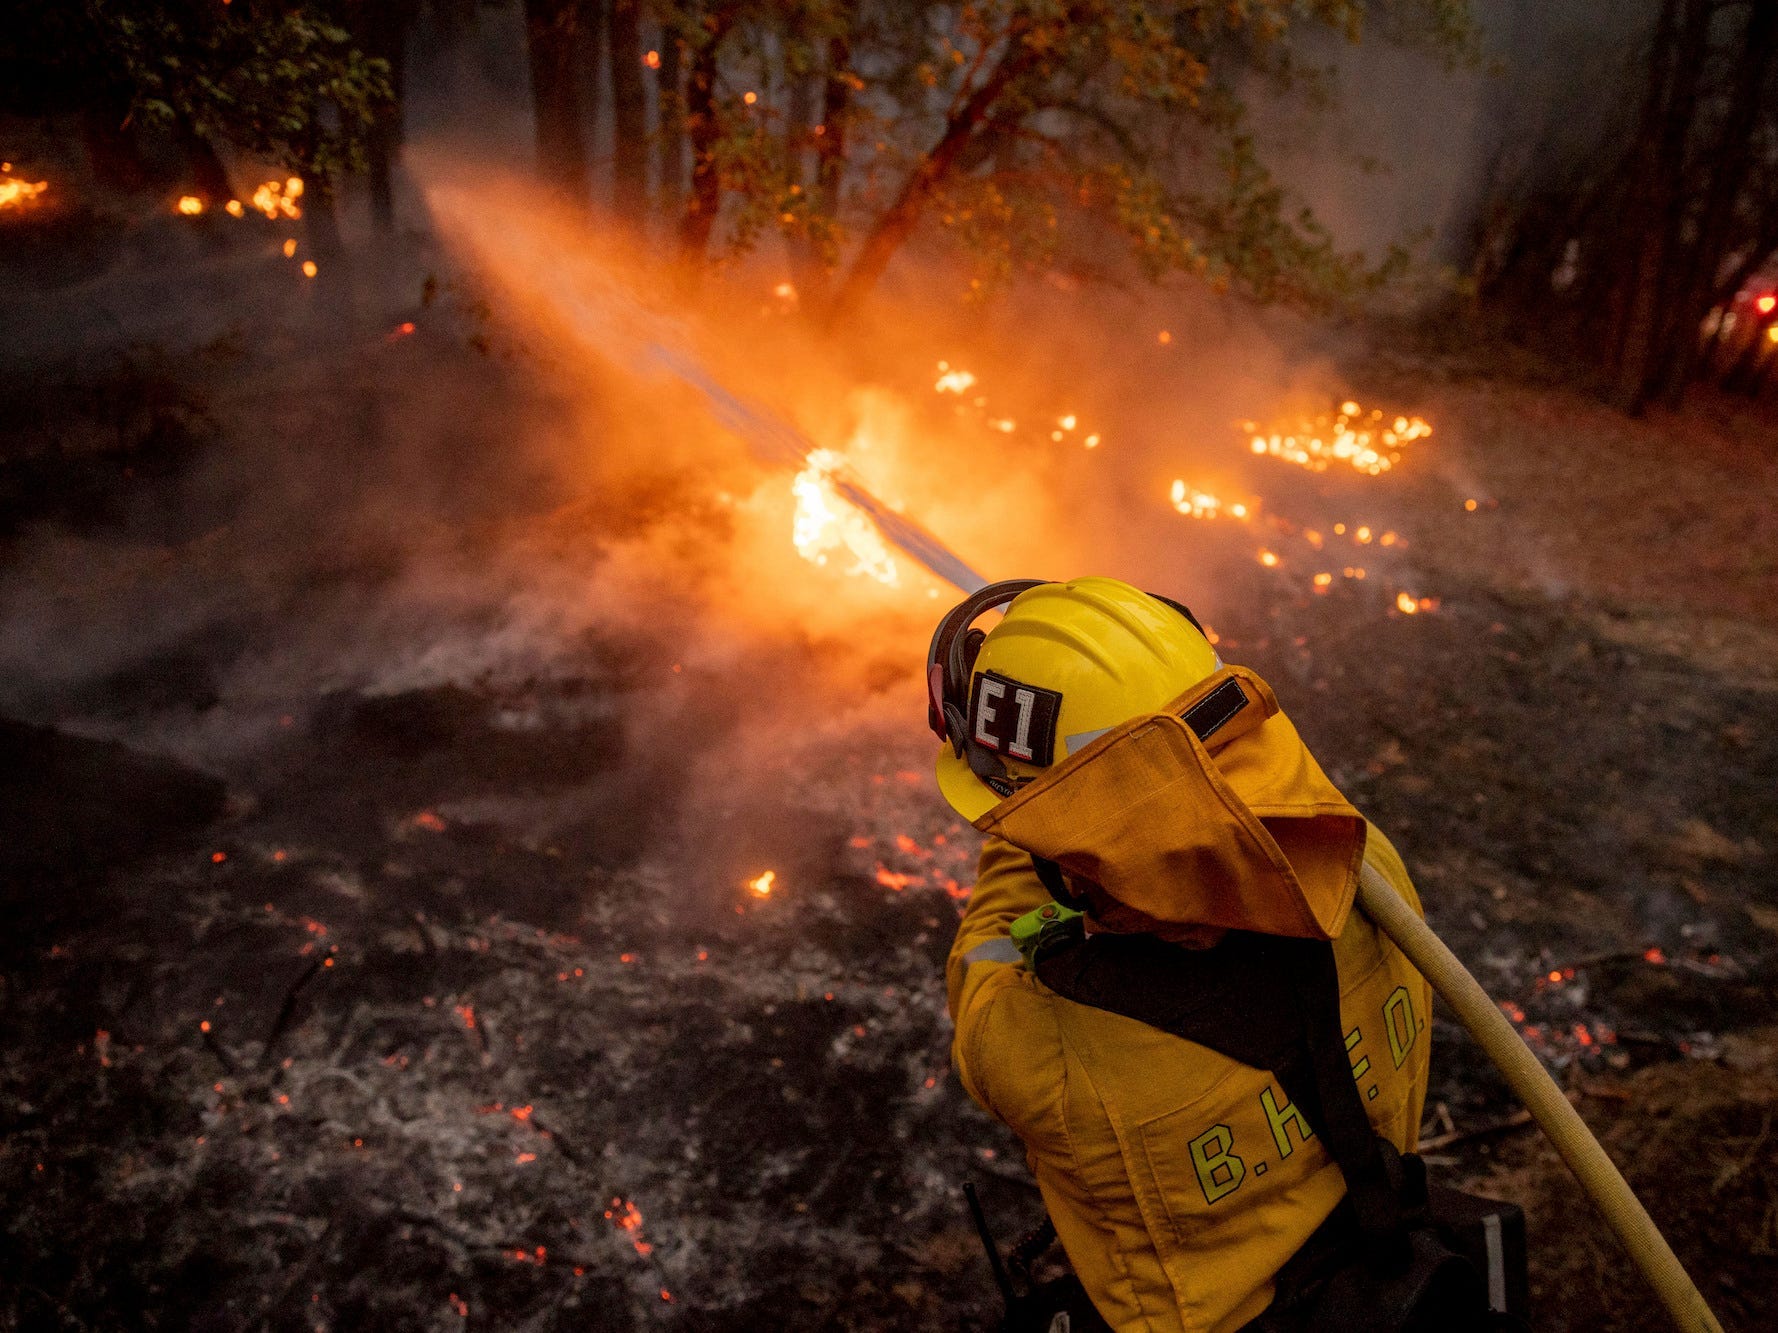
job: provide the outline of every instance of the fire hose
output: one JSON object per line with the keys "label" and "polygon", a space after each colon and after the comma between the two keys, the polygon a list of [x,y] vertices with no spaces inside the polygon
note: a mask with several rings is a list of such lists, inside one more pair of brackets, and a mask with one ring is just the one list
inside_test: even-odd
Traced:
{"label": "fire hose", "polygon": [[1472,1034],[1548,1138],[1662,1302],[1676,1328],[1687,1333],[1723,1333],[1705,1299],[1633,1191],[1559,1087],[1476,980],[1436,934],[1373,867],[1365,863],[1360,877],[1359,900],[1366,915],[1401,949]]}

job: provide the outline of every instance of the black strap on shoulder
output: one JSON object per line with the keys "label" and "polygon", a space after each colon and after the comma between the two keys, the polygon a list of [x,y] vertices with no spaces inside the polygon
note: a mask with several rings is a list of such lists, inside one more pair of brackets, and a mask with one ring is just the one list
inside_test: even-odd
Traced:
{"label": "black strap on shoulder", "polygon": [[1250,1067],[1272,1073],[1293,1105],[1298,1107],[1343,1174],[1367,1262],[1385,1272],[1405,1265],[1408,1245],[1399,1153],[1373,1130],[1357,1090],[1341,1030],[1338,977],[1331,943],[1232,931],[1216,947],[1191,950],[1148,935],[1093,934],[1071,942],[1040,958],[1035,971],[1047,987],[1068,999],[1129,1017],[1207,1047]]}
{"label": "black strap on shoulder", "polygon": [[1031,858],[1034,871],[1042,884],[1055,900],[1064,906],[1077,911],[1086,910],[1086,899],[1072,891],[1065,876],[1058,863],[1032,853]]}

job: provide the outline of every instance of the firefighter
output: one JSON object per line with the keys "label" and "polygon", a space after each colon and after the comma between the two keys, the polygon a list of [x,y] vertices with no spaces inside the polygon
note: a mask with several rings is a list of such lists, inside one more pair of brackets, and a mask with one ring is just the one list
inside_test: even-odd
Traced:
{"label": "firefighter", "polygon": [[[1396,849],[1335,790],[1260,677],[1222,661],[1188,609],[1110,578],[992,584],[942,621],[929,656],[929,723],[942,738],[937,783],[955,811],[989,836],[946,969],[955,1066],[970,1097],[1020,1136],[1058,1237],[1097,1314],[1115,1330],[1229,1330],[1294,1326],[1280,1312],[1326,1296],[1329,1275],[1359,1252],[1393,1274],[1407,1268],[1401,1155],[1414,1149],[1428,1082],[1430,991],[1420,975],[1352,904],[1362,862],[1374,867],[1417,912],[1420,903]],[[1386,1327],[1374,1288],[1347,1290],[1353,1327]],[[985,636],[972,622],[999,607],[1005,615]]]}

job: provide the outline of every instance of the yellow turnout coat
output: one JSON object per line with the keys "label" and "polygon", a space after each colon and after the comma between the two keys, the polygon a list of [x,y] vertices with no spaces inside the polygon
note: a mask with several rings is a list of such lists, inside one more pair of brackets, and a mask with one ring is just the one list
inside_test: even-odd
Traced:
{"label": "yellow turnout coat", "polygon": [[[1047,989],[1020,961],[1007,935],[1013,920],[1050,900],[1026,851],[991,835],[982,853],[976,885],[947,963],[948,1001],[956,1025],[953,1060],[968,1094],[1019,1135],[1062,1245],[1101,1315],[1117,1330],[1220,1332],[1239,1328],[1270,1304],[1273,1276],[1332,1210],[1345,1192],[1341,1174],[1272,1076],[1136,1020],[1064,999]],[[1330,912],[1346,1042],[1359,1091],[1374,1127],[1405,1152],[1415,1147],[1428,1077],[1430,989],[1409,962],[1359,912]],[[1256,703],[1252,724],[1206,749],[1192,738],[1192,752],[1224,792],[1245,793],[1267,831],[1290,814],[1288,794],[1260,804],[1238,773],[1243,763],[1278,774],[1280,755],[1295,767],[1294,789],[1322,816],[1340,802],[1287,722],[1261,682],[1236,667]],[[1359,851],[1417,911],[1421,906],[1401,860],[1384,836],[1343,805],[1353,822],[1349,848],[1331,854],[1355,863]],[[1306,822],[1277,840],[1287,847],[1303,840]],[[999,828],[992,813],[977,826]]]}

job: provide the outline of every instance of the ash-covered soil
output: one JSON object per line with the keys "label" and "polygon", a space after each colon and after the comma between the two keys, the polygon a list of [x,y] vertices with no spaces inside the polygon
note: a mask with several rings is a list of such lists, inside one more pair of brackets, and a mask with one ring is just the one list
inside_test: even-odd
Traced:
{"label": "ash-covered soil", "polygon": [[[8,1327],[770,1329],[987,1327],[998,1305],[958,1189],[973,1178],[1007,1242],[1041,1215],[1015,1142],[971,1105],[949,1072],[942,966],[976,847],[931,791],[916,664],[878,653],[843,728],[808,720],[838,646],[815,635],[738,641],[715,657],[690,653],[691,611],[552,620],[496,575],[520,530],[552,580],[570,581],[576,543],[591,570],[674,491],[664,480],[569,504],[500,443],[501,412],[451,413],[451,382],[534,412],[512,370],[419,311],[418,336],[353,342],[66,365],[17,390],[20,431],[0,465],[0,583],[8,669],[0,695],[0,1323]],[[1759,1328],[1773,1316],[1772,1009],[1778,994],[1778,627],[1771,547],[1778,431],[1721,410],[1631,424],[1571,397],[1400,363],[1356,386],[1428,414],[1439,434],[1385,484],[1324,474],[1279,482],[1281,569],[1258,565],[1248,533],[1208,537],[1201,575],[1224,654],[1265,674],[1334,778],[1400,845],[1438,927],[1578,1097],[1731,1327]],[[1451,1171],[1527,1203],[1541,1328],[1639,1328],[1656,1312],[1461,1032],[1438,1024],[1428,1136]],[[1364,579],[1316,592],[1301,533],[1381,496],[1403,542]],[[410,468],[408,420],[440,409],[463,434]],[[383,499],[340,526],[326,479]],[[1395,608],[1395,587],[1439,599],[1411,616]],[[272,474],[249,422],[281,434]]]}

